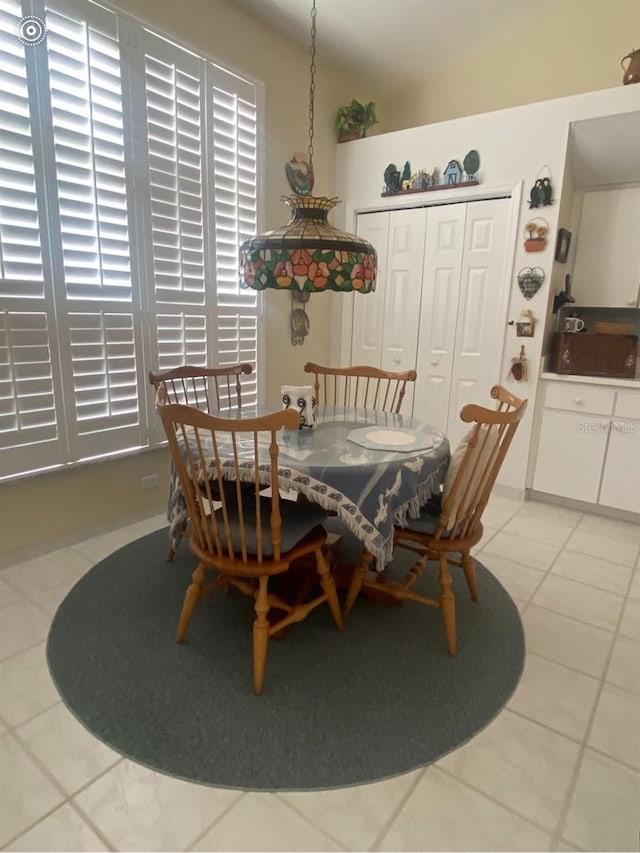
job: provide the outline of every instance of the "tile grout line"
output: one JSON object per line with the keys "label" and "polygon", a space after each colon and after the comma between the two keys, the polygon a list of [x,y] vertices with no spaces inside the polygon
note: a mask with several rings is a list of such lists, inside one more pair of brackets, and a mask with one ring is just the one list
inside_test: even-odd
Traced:
{"label": "tile grout line", "polygon": [[[555,846],[562,836],[572,843],[570,838],[565,834],[566,823],[577,786],[578,780],[584,761],[586,750],[591,748],[588,743],[606,682],[606,677],[616,643],[620,636],[619,631],[629,593],[633,580],[633,572],[627,586],[627,591],[623,598],[623,605],[620,609],[612,641],[607,654],[594,703],[585,728],[585,732],[580,749],[567,790],[564,805],[554,835],[553,842]],[[618,760],[606,755],[609,760],[617,761]],[[621,766],[625,766],[623,762],[618,762]],[[601,754],[607,754],[597,750]]]}
{"label": "tile grout line", "polygon": [[385,825],[374,839],[373,843],[369,847],[369,851],[377,851],[380,845],[385,837],[395,824],[400,814],[422,780],[426,775],[429,769],[435,765],[431,764],[425,767],[414,782],[409,788],[404,797],[401,798],[397,806],[392,812],[388,820]]}
{"label": "tile grout line", "polygon": [[[334,836],[324,828],[315,823],[311,818],[298,809],[295,805],[286,800],[283,795],[290,792],[276,790],[272,793],[277,800],[302,819],[314,829],[319,832],[327,839],[339,847],[342,851],[347,851],[351,848],[345,846],[338,838]],[[322,791],[317,792],[309,791],[310,796],[314,793],[322,793]]]}
{"label": "tile grout line", "polygon": [[[11,840],[11,843],[35,827],[51,814],[66,803],[71,804],[71,800],[126,759],[120,753],[117,760],[81,786],[71,794],[68,794],[58,779],[32,750],[26,742],[22,740],[15,729],[8,732],[20,748],[53,785],[62,796],[64,800],[54,808],[39,818]],[[102,838],[102,833],[96,830],[96,834]],[[93,829],[93,823],[87,819],[87,821]],[[110,841],[107,846],[112,847]]]}
{"label": "tile grout line", "polygon": [[455,781],[456,783],[473,791],[502,809],[519,818],[526,821],[530,825],[543,832],[550,838],[550,843],[553,838],[554,830],[535,820],[528,815],[501,801],[491,794],[469,782],[460,778],[451,771],[437,764],[435,766],[443,773]]}

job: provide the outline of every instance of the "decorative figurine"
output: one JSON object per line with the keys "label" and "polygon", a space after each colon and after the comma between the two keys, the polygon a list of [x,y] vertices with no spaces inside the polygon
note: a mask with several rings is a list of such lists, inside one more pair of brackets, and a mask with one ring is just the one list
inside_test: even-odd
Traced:
{"label": "decorative figurine", "polygon": [[476,180],[476,178],[480,163],[480,159],[478,151],[473,149],[468,152],[463,161],[463,165],[465,173],[465,181],[469,181]]}
{"label": "decorative figurine", "polygon": [[[291,340],[293,345],[303,345],[304,339],[308,334],[310,329],[310,324],[308,316],[304,308],[304,304],[310,299],[310,292],[306,291],[291,290],[292,304],[292,309],[290,318],[291,332],[292,336]],[[303,307],[295,307],[296,302],[301,304]]]}
{"label": "decorative figurine", "polygon": [[390,163],[386,168],[384,172],[385,192],[390,193],[396,192],[400,189],[401,183],[401,174],[394,163]]}
{"label": "decorative figurine", "polygon": [[[476,172],[464,172],[459,160],[452,160],[448,163],[441,180],[441,171],[436,165],[430,173],[420,168],[412,174],[410,162],[406,160],[402,172],[398,170],[395,163],[389,163],[384,172],[384,184],[382,195],[387,196],[405,193],[423,192],[448,188],[460,184],[478,184]],[[478,152],[473,148],[465,157],[464,161],[465,169],[472,169],[477,170],[480,162]]]}
{"label": "decorative figurine", "polygon": [[314,184],[314,176],[313,171],[309,164],[305,153],[297,152],[293,156],[291,161],[285,164],[285,168],[287,179],[292,190],[297,195],[302,196],[306,196],[310,195]]}
{"label": "decorative figurine", "polygon": [[458,160],[451,160],[445,169],[443,175],[446,184],[456,184],[461,182],[462,178],[462,170]]}

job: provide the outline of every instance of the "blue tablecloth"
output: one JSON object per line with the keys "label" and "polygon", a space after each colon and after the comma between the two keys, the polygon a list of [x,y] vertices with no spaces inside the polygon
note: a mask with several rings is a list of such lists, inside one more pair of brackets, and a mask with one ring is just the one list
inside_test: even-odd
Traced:
{"label": "blue tablecloth", "polygon": [[[376,570],[381,571],[393,556],[393,523],[403,525],[407,518],[417,518],[420,508],[443,482],[449,459],[449,444],[443,433],[411,418],[372,410],[320,407],[315,427],[298,430],[282,430],[279,436],[280,451],[278,476],[281,489],[292,489],[336,514],[376,559]],[[407,432],[415,432],[420,438],[421,449],[401,451],[364,447],[349,440],[349,433],[366,425],[384,428],[390,441],[394,430],[400,430],[405,441]],[[168,514],[172,547],[176,548],[182,535],[187,514],[179,480],[173,472]],[[271,467],[266,453],[265,462],[260,466],[262,483],[269,484]],[[253,459],[248,459],[246,465],[247,479],[253,479]],[[244,409],[238,415],[250,417],[266,412]],[[432,448],[425,448],[425,434],[431,439]],[[249,441],[246,450],[248,457],[253,451]],[[229,478],[234,476],[230,461]]]}

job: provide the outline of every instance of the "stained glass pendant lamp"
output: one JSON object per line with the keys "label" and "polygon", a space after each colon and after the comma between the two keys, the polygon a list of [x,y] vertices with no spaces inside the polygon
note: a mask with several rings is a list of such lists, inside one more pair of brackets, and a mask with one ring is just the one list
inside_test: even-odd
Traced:
{"label": "stained glass pendant lamp", "polygon": [[288,224],[246,240],[240,247],[240,266],[241,286],[259,290],[270,288],[292,291],[320,292],[326,290],[367,293],[375,290],[377,263],[376,250],[368,241],[332,226],[328,221],[328,213],[339,202],[339,198],[315,197],[311,194],[313,183],[313,150],[316,30],[316,4],[313,0],[311,15],[311,76],[309,108],[310,117],[307,180],[296,183],[296,194],[281,199],[290,206],[291,216]]}

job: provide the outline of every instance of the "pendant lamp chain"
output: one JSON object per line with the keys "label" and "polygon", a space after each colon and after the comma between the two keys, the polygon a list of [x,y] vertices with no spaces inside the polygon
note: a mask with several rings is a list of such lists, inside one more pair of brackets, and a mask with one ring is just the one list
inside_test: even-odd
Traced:
{"label": "pendant lamp chain", "polygon": [[291,218],[285,225],[244,240],[240,248],[240,286],[260,291],[270,289],[307,293],[328,291],[370,293],[376,289],[377,255],[374,247],[365,239],[337,228],[328,222],[328,214],[338,202],[337,198],[317,197],[310,194],[313,187],[313,144],[315,111],[314,107],[316,64],[316,0],[312,0],[311,25],[308,164],[301,163],[295,158],[286,165],[287,177],[294,194],[282,199],[291,209]]}
{"label": "pendant lamp chain", "polygon": [[313,0],[311,14],[311,43],[310,54],[311,58],[310,73],[309,117],[309,144],[308,148],[309,162],[309,166],[312,172],[313,162],[314,109],[315,85],[315,78],[316,66],[315,62],[316,52],[316,0]]}

